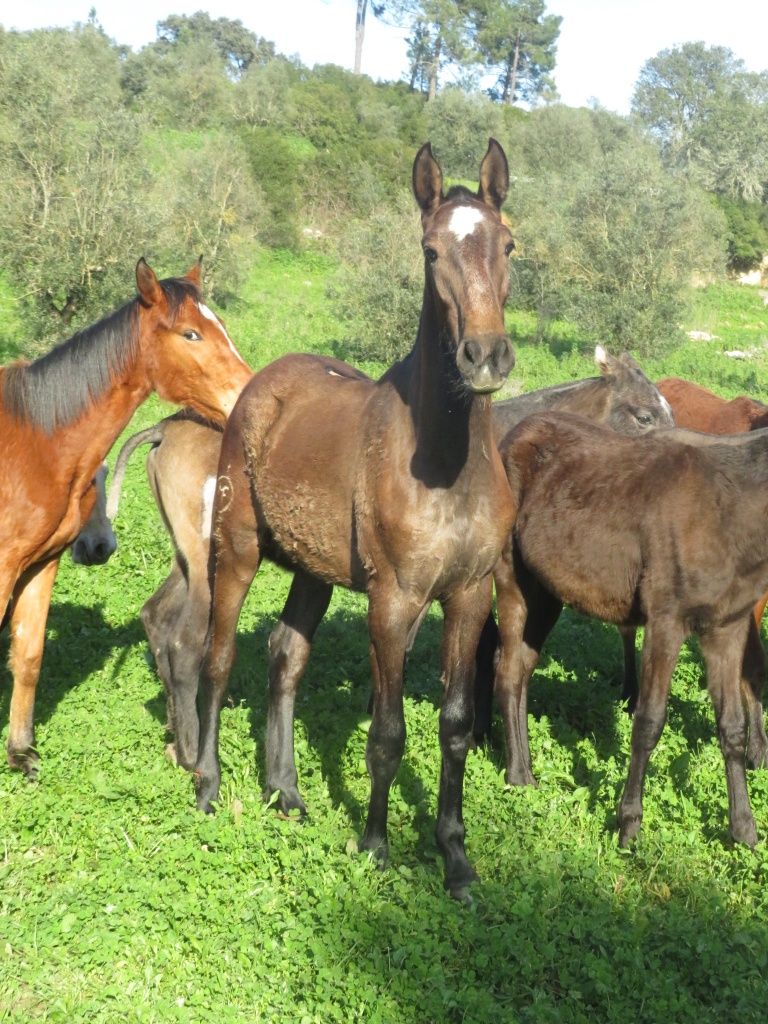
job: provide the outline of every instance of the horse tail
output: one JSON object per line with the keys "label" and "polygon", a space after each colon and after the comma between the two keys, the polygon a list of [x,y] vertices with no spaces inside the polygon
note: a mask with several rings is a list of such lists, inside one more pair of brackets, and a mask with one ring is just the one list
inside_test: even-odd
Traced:
{"label": "horse tail", "polygon": [[153,426],[137,433],[129,438],[121,448],[115,463],[113,478],[109,491],[106,508],[106,515],[110,521],[114,521],[117,513],[125,473],[128,461],[136,448],[143,444],[159,445],[162,441],[164,436],[164,420]]}

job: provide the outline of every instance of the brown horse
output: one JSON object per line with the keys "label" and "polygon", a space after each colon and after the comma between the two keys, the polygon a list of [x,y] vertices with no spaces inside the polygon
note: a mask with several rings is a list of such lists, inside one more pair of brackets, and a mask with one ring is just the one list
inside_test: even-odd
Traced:
{"label": "brown horse", "polygon": [[136,269],[138,297],[97,324],[83,330],[34,363],[12,365],[0,371],[0,434],[4,441],[0,457],[0,619],[12,601],[10,662],[13,678],[8,749],[8,762],[34,778],[39,759],[34,747],[33,708],[51,592],[62,551],[72,542],[94,507],[93,478],[106,453],[139,404],[155,389],[163,399],[197,408],[201,414],[224,421],[250,372],[231,342],[220,320],[199,300],[199,263],[185,277],[160,281],[145,261],[140,259]]}
{"label": "brown horse", "polygon": [[190,770],[194,767],[199,729],[196,713],[188,714],[179,722],[175,710],[175,692],[190,694],[186,703],[194,713],[195,697],[209,616],[210,598],[208,571],[212,508],[223,429],[184,410],[133,436],[125,442],[115,462],[115,470],[107,505],[107,516],[114,521],[117,514],[123,479],[129,458],[141,444],[152,444],[146,463],[147,473],[154,498],[173,545],[174,557],[168,577],[142,607],[140,615],[166,693],[167,705],[167,728],[177,739],[167,747],[168,756]]}
{"label": "brown horse", "polygon": [[[173,544],[174,558],[169,576],[143,606],[140,615],[167,695],[169,731],[179,734],[179,753],[172,743],[167,748],[168,755],[190,768],[189,751],[196,749],[198,727],[196,717],[189,716],[177,725],[173,711],[175,691],[196,687],[203,650],[209,603],[208,570],[211,504],[221,445],[222,430],[183,411],[129,438],[118,455],[109,500],[109,518],[115,519],[127,461],[139,445],[152,444],[147,460],[147,471],[152,492]],[[593,355],[601,376],[550,387],[492,404],[494,431],[500,437],[515,423],[536,409],[553,407],[570,409],[630,435],[673,423],[666,401],[628,352],[615,357],[598,344]],[[497,636],[495,622],[491,620],[483,648],[491,660],[480,674],[476,708],[476,729],[480,720],[483,735],[490,727],[493,653]]]}
{"label": "brown horse", "polygon": [[645,627],[640,690],[633,726],[630,771],[619,809],[620,843],[625,847],[638,833],[642,816],[642,787],[648,760],[663,728],[670,679],[684,638],[694,632],[700,638],[726,771],[732,837],[752,847],[757,838],[746,787],[745,764],[747,721],[740,691],[741,663],[754,601],[768,586],[768,534],[763,515],[768,484],[768,430],[726,439],[672,429],[630,439],[563,412],[530,417],[507,435],[500,447],[519,515],[494,573],[501,642],[497,665],[496,690],[506,728],[508,748],[507,781],[511,784],[533,784],[527,734],[526,688],[544,642],[566,602],[583,613],[618,625]]}
{"label": "brown horse", "polygon": [[[491,572],[512,522],[513,506],[493,436],[490,394],[500,387],[514,360],[502,313],[508,290],[507,258],[514,243],[499,213],[508,189],[508,161],[493,138],[481,165],[478,194],[458,186],[443,195],[441,171],[428,143],[419,150],[413,166],[413,190],[422,213],[425,289],[418,334],[412,352],[375,383],[337,360],[312,356],[286,356],[264,369],[247,385],[224,431],[213,513],[211,625],[200,685],[200,742],[196,770],[198,807],[209,811],[219,792],[218,736],[221,705],[233,659],[236,624],[247,591],[264,556],[292,570],[294,576],[288,600],[269,642],[269,705],[266,742],[267,786],[284,812],[305,810],[298,788],[293,746],[293,712],[296,689],[308,658],[312,638],[337,584],[368,593],[374,704],[366,757],[372,782],[368,816],[360,848],[386,858],[388,794],[404,750],[405,728],[402,693],[405,654],[433,598],[441,602],[445,616],[442,658],[444,691],[439,729],[442,758],[436,839],[445,860],[445,886],[462,899],[475,875],[466,855],[462,809],[464,767],[472,730],[474,652],[491,600]],[[181,720],[194,711],[176,696],[176,716]]]}
{"label": "brown horse", "polygon": [[[715,435],[732,435],[768,427],[768,406],[744,395],[731,400],[723,399],[697,384],[678,378],[666,378],[658,382],[659,391],[671,405],[677,426]],[[742,668],[743,690],[749,713],[750,724],[747,763],[752,767],[767,767],[766,746],[762,741],[765,734],[762,699],[766,676],[766,656],[760,636],[760,626],[768,600],[768,593],[764,593],[753,608],[754,628],[750,627],[747,637]],[[637,703],[638,689],[636,658],[636,630],[631,627],[620,627],[624,656],[624,685],[622,697],[631,712]]]}

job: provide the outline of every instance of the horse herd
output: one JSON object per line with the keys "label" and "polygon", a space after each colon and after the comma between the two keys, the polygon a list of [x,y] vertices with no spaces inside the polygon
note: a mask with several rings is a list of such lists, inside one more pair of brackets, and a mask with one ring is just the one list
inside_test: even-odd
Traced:
{"label": "horse herd", "polygon": [[[367,594],[373,698],[366,754],[372,789],[360,848],[386,859],[389,791],[404,751],[403,677],[406,655],[433,600],[444,612],[437,837],[450,894],[464,900],[476,875],[464,851],[463,780],[468,748],[488,738],[494,697],[505,725],[509,784],[534,784],[527,738],[526,686],[564,603],[620,627],[625,645],[625,698],[634,715],[629,775],[619,809],[619,843],[627,846],[640,829],[645,768],[663,727],[671,674],[686,636],[699,635],[725,763],[731,836],[752,847],[758,838],[747,792],[745,766],[768,766],[761,696],[766,662],[758,630],[768,588],[768,532],[764,515],[768,468],[768,408],[747,398],[728,403],[683,380],[650,381],[630,356],[594,351],[600,375],[494,403],[491,399],[515,363],[503,316],[513,239],[500,213],[510,182],[505,153],[492,138],[480,167],[478,192],[455,186],[444,193],[442,173],[428,143],[416,154],[411,181],[423,224],[424,295],[417,337],[410,354],[375,381],[330,356],[288,355],[252,375],[220,321],[199,299],[199,263],[183,278],[160,280],[142,259],[136,267],[138,298],[34,362],[0,369],[0,504],[0,614],[10,627],[11,704],[7,760],[34,779],[37,769],[32,712],[50,596],[61,554],[70,545],[81,562],[104,562],[115,548],[112,530],[127,460],[140,444],[152,444],[147,461],[150,485],[176,552],[170,575],[140,612],[166,693],[172,757],[194,774],[198,808],[210,812],[220,790],[219,723],[242,603],[264,557],[294,572],[288,599],[269,640],[266,788],[282,811],[303,811],[293,748],[294,701],[315,633],[337,584]],[[105,515],[103,459],[136,408],[152,390],[185,409],[129,439],[119,454]],[[635,669],[635,629],[645,628],[640,678]],[[494,582],[498,621],[491,615]]]}

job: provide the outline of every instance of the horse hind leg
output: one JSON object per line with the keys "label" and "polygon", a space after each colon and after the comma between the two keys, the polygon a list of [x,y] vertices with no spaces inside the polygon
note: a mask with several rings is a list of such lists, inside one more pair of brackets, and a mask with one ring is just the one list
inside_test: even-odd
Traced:
{"label": "horse hind leg", "polygon": [[182,614],[187,592],[187,584],[180,566],[175,562],[170,574],[157,590],[145,603],[140,612],[140,618],[145,630],[152,655],[166,694],[167,710],[166,731],[173,732],[175,718],[170,654],[172,641],[171,635]]}
{"label": "horse hind leg", "polygon": [[26,572],[15,587],[10,617],[10,666],[13,678],[7,757],[10,766],[23,772],[31,782],[38,777],[39,755],[35,748],[34,721],[34,703],[44,647],[45,629],[52,591],[60,559],[55,558]]}
{"label": "horse hind leg", "polygon": [[283,814],[297,809],[302,815],[307,812],[299,791],[294,749],[294,714],[295,696],[309,657],[313,636],[328,607],[333,587],[299,570],[294,576],[287,600],[279,621],[269,637],[269,696],[266,747],[267,791],[269,795],[279,792],[278,805]]}
{"label": "horse hind leg", "polygon": [[742,666],[742,691],[747,710],[748,722],[748,740],[746,758],[747,765],[752,768],[768,768],[768,737],[766,733],[762,699],[766,675],[766,657],[759,630],[759,623],[765,605],[762,601],[756,608],[754,617],[750,618]]}
{"label": "horse hind leg", "polygon": [[[746,624],[738,622],[700,636],[707,669],[707,682],[716,717],[719,740],[725,764],[728,794],[730,831],[734,840],[753,848],[757,841],[756,827],[748,796],[745,767],[745,750],[747,739],[747,722],[740,684],[740,672]],[[749,626],[755,625],[750,617]]]}

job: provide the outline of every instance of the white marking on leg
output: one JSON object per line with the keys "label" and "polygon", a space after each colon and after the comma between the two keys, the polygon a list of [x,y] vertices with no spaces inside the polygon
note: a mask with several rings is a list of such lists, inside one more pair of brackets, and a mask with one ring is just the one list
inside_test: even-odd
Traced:
{"label": "white marking on leg", "polygon": [[211,534],[212,516],[213,503],[216,487],[216,476],[210,476],[205,481],[202,490],[202,498],[203,500],[201,522],[201,534],[204,540],[209,539]]}
{"label": "white marking on leg", "polygon": [[450,219],[448,227],[458,241],[462,241],[466,237],[474,232],[478,224],[482,222],[485,216],[483,211],[474,207],[468,206],[459,206],[453,212]]}

